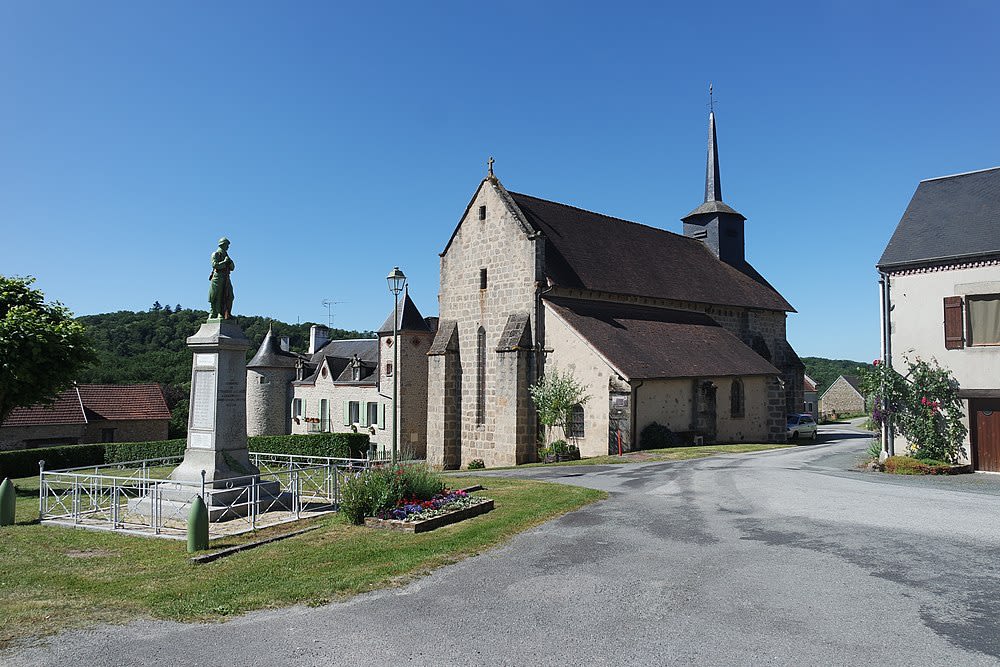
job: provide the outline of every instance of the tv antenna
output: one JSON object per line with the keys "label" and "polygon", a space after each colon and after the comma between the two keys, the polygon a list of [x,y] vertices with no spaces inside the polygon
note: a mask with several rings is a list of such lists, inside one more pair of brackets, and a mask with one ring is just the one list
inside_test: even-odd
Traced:
{"label": "tv antenna", "polygon": [[328,328],[332,329],[333,327],[334,316],[333,311],[333,306],[345,303],[347,302],[342,301],[336,301],[328,299],[322,299],[322,305],[326,307],[327,311],[328,319]]}

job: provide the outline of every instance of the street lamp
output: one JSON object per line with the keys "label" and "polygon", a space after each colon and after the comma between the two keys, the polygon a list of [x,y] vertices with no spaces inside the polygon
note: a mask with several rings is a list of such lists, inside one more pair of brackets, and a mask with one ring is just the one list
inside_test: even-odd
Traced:
{"label": "street lamp", "polygon": [[399,267],[395,267],[386,278],[390,292],[394,295],[394,308],[392,316],[393,322],[393,365],[392,420],[392,463],[396,464],[398,456],[398,428],[397,421],[398,416],[397,407],[398,383],[398,345],[399,295],[404,289],[406,282],[406,276],[400,271]]}

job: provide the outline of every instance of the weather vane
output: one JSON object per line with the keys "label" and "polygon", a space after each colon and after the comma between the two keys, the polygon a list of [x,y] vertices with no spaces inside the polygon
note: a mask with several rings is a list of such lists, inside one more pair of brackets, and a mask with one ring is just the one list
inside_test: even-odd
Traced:
{"label": "weather vane", "polygon": [[710,81],[709,94],[710,92],[710,112],[714,113],[714,106],[713,89],[713,85]]}

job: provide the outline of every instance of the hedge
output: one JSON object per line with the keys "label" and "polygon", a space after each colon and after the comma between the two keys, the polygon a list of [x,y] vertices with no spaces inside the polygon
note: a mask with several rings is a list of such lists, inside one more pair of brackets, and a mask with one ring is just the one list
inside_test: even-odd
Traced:
{"label": "hedge", "polygon": [[[161,441],[72,445],[0,452],[0,479],[34,476],[38,471],[38,460],[44,460],[46,469],[51,470],[183,455],[186,445],[184,438]],[[292,454],[346,458],[367,458],[369,435],[361,433],[320,433],[304,435],[256,436],[248,438],[248,449],[253,452],[277,454]]]}

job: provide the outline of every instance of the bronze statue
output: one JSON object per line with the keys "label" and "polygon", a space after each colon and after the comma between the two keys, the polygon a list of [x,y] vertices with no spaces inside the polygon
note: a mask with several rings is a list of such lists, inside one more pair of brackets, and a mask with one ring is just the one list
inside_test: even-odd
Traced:
{"label": "bronze statue", "polygon": [[210,318],[231,319],[234,293],[230,276],[235,267],[233,260],[229,257],[228,252],[230,241],[224,237],[219,240],[219,249],[214,252],[211,257],[212,272],[209,277],[210,282],[209,301],[211,308]]}

